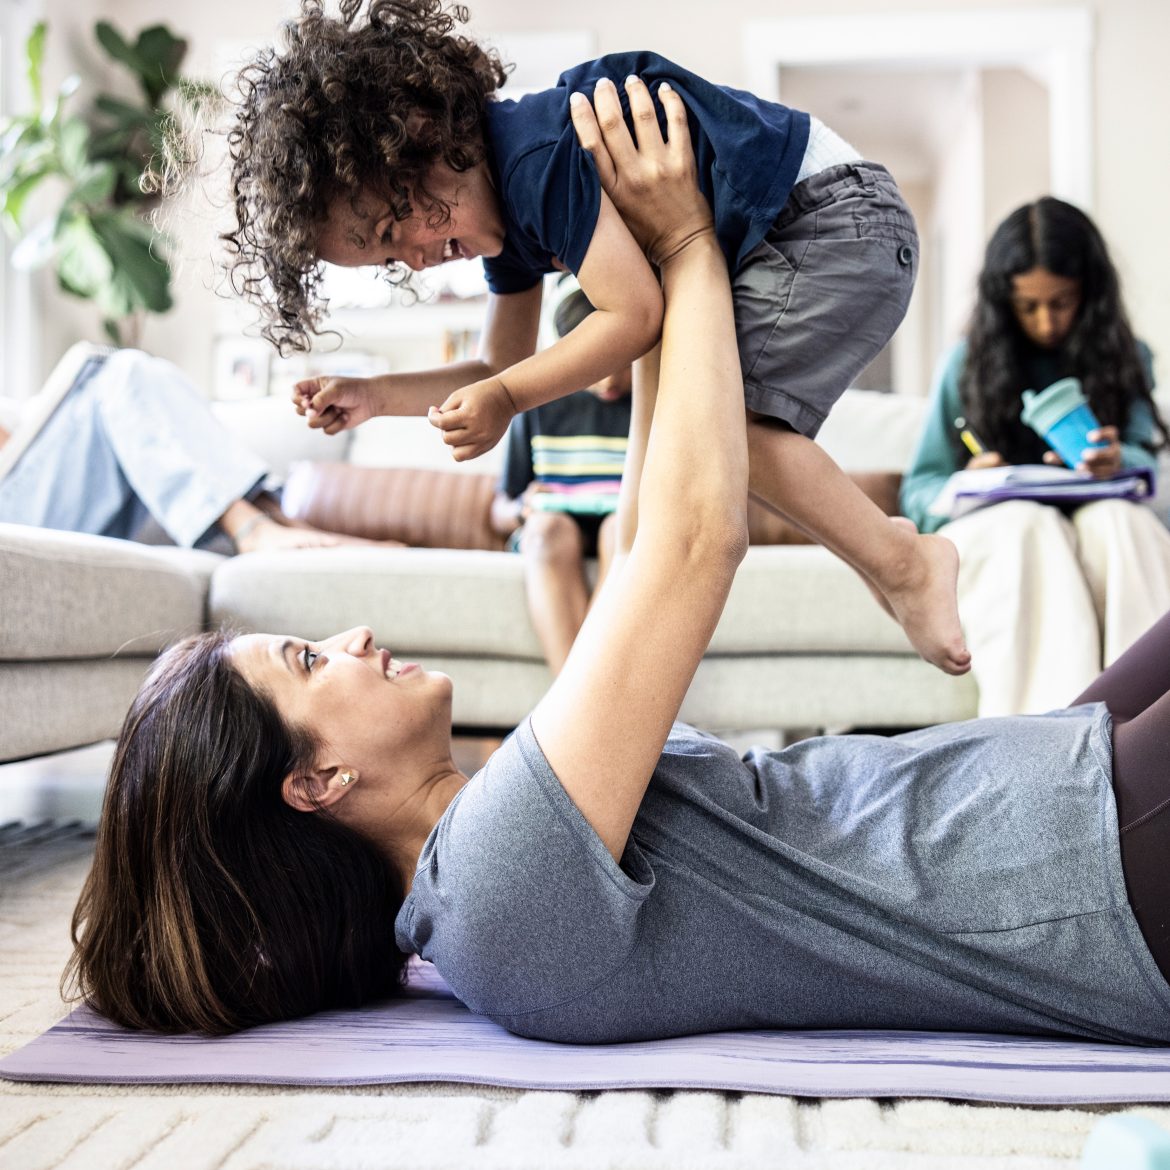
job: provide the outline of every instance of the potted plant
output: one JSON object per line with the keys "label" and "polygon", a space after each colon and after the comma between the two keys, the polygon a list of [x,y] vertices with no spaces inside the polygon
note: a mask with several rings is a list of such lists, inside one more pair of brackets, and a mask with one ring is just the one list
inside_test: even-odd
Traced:
{"label": "potted plant", "polygon": [[[52,264],[62,290],[97,303],[109,338],[119,345],[136,342],[146,313],[165,313],[172,305],[167,241],[146,219],[159,198],[141,183],[154,157],[162,150],[177,100],[197,105],[215,98],[214,88],[182,77],[179,72],[188,44],[161,24],[143,29],[132,44],[104,20],[95,26],[96,39],[106,54],[130,72],[141,95],[137,102],[100,92],[82,115],[67,110],[81,83],[77,76],[68,77],[50,102],[43,91],[44,22],[35,26],[25,46],[32,112],[7,120],[0,129],[0,213],[6,229],[18,240],[12,262],[25,270]],[[44,214],[44,200],[37,197],[45,183],[60,198],[52,214]]]}

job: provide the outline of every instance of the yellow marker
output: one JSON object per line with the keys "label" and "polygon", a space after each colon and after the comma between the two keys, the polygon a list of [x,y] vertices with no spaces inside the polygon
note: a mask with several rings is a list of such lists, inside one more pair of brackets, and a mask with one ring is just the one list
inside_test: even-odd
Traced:
{"label": "yellow marker", "polygon": [[967,427],[966,419],[961,416],[954,419],[954,424],[959,431],[959,437],[972,456],[977,456],[983,454],[985,449],[973,431]]}

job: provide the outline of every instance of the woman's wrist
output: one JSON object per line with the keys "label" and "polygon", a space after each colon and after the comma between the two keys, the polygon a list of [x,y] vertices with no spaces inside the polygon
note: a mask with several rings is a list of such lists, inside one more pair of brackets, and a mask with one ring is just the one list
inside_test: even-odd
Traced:
{"label": "woman's wrist", "polygon": [[699,254],[708,256],[714,254],[722,255],[715,232],[713,224],[709,223],[702,227],[689,230],[667,244],[661,258],[653,259],[663,276],[669,268]]}

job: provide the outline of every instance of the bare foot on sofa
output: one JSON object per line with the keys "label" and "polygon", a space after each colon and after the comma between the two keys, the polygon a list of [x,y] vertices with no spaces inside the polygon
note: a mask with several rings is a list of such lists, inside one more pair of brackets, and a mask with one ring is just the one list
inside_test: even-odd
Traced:
{"label": "bare foot on sofa", "polygon": [[10,437],[10,432],[0,425],[0,449],[2,449]]}
{"label": "bare foot on sofa", "polygon": [[398,541],[375,541],[336,533],[326,532],[300,523],[293,525],[282,524],[270,516],[265,516],[234,540],[238,553],[290,549],[325,548],[360,546],[370,547],[401,548],[406,546]]}

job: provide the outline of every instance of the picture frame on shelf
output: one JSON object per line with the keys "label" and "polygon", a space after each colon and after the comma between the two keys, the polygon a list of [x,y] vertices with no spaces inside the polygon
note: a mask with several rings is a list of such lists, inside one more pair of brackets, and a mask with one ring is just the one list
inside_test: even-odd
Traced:
{"label": "picture frame on shelf", "polygon": [[221,401],[237,401],[265,397],[269,392],[272,347],[266,342],[257,338],[219,338],[215,346],[214,369],[214,399]]}

